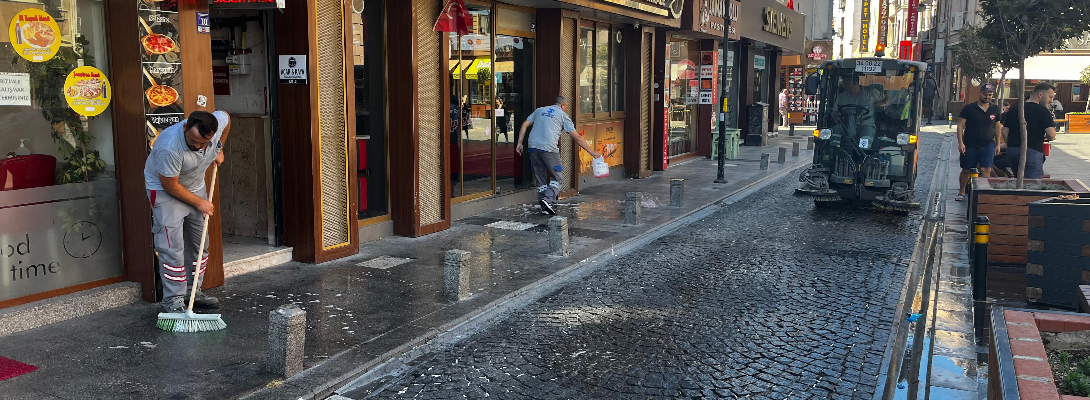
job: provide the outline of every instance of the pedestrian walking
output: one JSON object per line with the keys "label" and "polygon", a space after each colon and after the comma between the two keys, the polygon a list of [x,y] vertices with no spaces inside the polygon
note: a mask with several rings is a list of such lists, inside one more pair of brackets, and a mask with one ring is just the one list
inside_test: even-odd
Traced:
{"label": "pedestrian walking", "polygon": [[998,155],[1002,139],[999,135],[1002,129],[1000,115],[1002,110],[996,105],[991,103],[994,93],[994,86],[987,84],[981,86],[978,101],[970,105],[964,106],[959,115],[957,131],[957,136],[960,155],[960,163],[962,170],[959,178],[960,186],[955,201],[963,201],[967,183],[970,178],[970,170],[977,167],[981,176],[990,177],[995,155]]}
{"label": "pedestrian walking", "polygon": [[934,111],[933,105],[936,92],[937,85],[934,79],[930,73],[926,73],[923,85],[923,100],[928,110],[927,117],[927,124],[931,124]]}
{"label": "pedestrian walking", "polygon": [[194,275],[205,269],[208,259],[207,247],[198,255],[205,215],[213,215],[213,206],[207,194],[205,174],[211,164],[221,165],[224,161],[222,150],[230,129],[230,116],[222,111],[213,112],[194,111],[189,118],[164,129],[159,135],[151,152],[147,158],[144,170],[145,185],[153,216],[153,244],[158,256],[158,269],[162,279],[162,308],[169,313],[182,312],[187,306],[187,290],[197,290],[194,308],[213,308],[218,306],[218,299],[202,293]]}
{"label": "pedestrian walking", "polygon": [[781,89],[778,100],[778,106],[780,114],[781,120],[781,126],[789,126],[788,97],[788,89]]}
{"label": "pedestrian walking", "polygon": [[559,153],[559,140],[562,133],[567,132],[579,146],[589,153],[596,160],[602,156],[595,151],[578,132],[568,114],[569,102],[564,96],[557,96],[554,105],[537,108],[521,126],[516,151],[520,156],[523,152],[523,141],[526,137],[526,131],[532,125],[527,144],[533,176],[538,188],[538,200],[544,214],[556,215],[555,206],[563,180],[563,169]]}
{"label": "pedestrian walking", "polygon": [[[1051,108],[1053,112],[1055,120],[1061,120],[1065,119],[1065,112],[1062,103],[1057,99],[1053,99],[1051,103]],[[1063,126],[1056,126],[1058,132]]]}
{"label": "pedestrian walking", "polygon": [[508,126],[509,116],[508,118],[509,110],[505,110],[505,102],[500,98],[496,98],[496,107],[494,112],[496,117],[496,121],[498,133],[504,135],[504,141],[509,142]]}
{"label": "pedestrian walking", "polygon": [[1016,174],[1021,158],[1022,146],[1026,147],[1026,163],[1023,178],[1038,179],[1043,176],[1043,165],[1044,161],[1043,144],[1045,140],[1055,140],[1056,130],[1053,115],[1046,106],[1051,103],[1055,95],[1055,87],[1047,83],[1038,83],[1034,88],[1025,104],[1025,114],[1027,138],[1027,143],[1022,143],[1022,129],[1017,108],[1012,108],[1003,124],[1003,131],[1008,140],[1008,148],[1007,153]]}

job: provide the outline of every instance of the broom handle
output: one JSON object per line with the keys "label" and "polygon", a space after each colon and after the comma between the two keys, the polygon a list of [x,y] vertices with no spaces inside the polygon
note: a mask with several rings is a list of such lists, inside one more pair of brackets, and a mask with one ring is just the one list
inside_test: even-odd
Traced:
{"label": "broom handle", "polygon": [[[199,290],[202,263],[201,261],[207,236],[206,237],[209,221],[209,215],[205,214],[204,217],[204,222],[201,234],[201,240],[197,257],[195,271],[194,289],[192,290],[189,305],[189,311],[192,312],[194,304],[196,291]],[[208,192],[208,200],[212,201],[215,189],[218,170],[218,165],[215,165],[213,171],[211,187]]]}

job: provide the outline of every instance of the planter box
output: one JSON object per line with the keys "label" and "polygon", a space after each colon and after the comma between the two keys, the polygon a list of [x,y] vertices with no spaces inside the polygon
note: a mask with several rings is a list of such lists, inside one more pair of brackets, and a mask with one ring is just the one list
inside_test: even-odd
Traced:
{"label": "planter box", "polygon": [[1065,114],[1069,121],[1066,132],[1071,133],[1090,133],[1090,114]]}
{"label": "planter box", "polygon": [[[1090,196],[1090,189],[1079,180],[1041,179],[1041,183],[1061,185],[1065,190],[1034,190],[998,189],[997,185],[1015,181],[1013,178],[975,178],[969,210],[969,222],[973,221],[979,216],[988,216],[990,221],[990,244],[988,250],[989,263],[1009,263],[1023,265],[1027,263],[1027,247],[1029,231],[1029,203],[1062,195],[1078,193],[1084,197]],[[1027,184],[1038,180],[1026,180]]]}
{"label": "planter box", "polygon": [[1062,200],[1051,198],[1029,203],[1029,230],[1026,290],[1028,300],[1056,306],[1074,308],[1078,306],[1081,292],[1078,288],[1080,283],[1090,283],[1090,197],[1074,200]]}
{"label": "planter box", "polygon": [[[1060,312],[1048,312],[1032,310],[1007,309],[996,306],[991,309],[992,331],[989,354],[988,400],[1061,400],[1047,359],[1047,355],[1040,332],[1068,332],[1084,330],[1090,330],[1090,315]],[[1090,400],[1090,398],[1075,396],[1064,396],[1062,400]]]}

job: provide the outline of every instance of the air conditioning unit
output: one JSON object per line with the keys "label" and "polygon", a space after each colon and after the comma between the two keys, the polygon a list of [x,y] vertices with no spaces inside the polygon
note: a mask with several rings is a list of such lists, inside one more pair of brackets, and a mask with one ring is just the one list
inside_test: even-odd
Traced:
{"label": "air conditioning unit", "polygon": [[957,31],[961,30],[964,24],[965,18],[965,12],[954,12],[952,16],[951,27],[951,31]]}
{"label": "air conditioning unit", "polygon": [[923,31],[918,33],[920,42],[930,42],[930,30],[926,31]]}

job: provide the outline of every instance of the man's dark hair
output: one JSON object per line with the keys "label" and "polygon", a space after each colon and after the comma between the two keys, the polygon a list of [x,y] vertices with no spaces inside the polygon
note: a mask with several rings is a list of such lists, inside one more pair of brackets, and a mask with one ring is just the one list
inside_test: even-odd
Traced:
{"label": "man's dark hair", "polygon": [[1038,93],[1050,90],[1055,90],[1055,86],[1045,82],[1041,82],[1034,86],[1033,90],[1032,95],[1036,95]]}
{"label": "man's dark hair", "polygon": [[215,134],[218,130],[218,121],[213,114],[203,111],[193,111],[187,119],[185,126],[185,131],[187,131],[194,127],[196,127],[200,136],[207,138]]}

